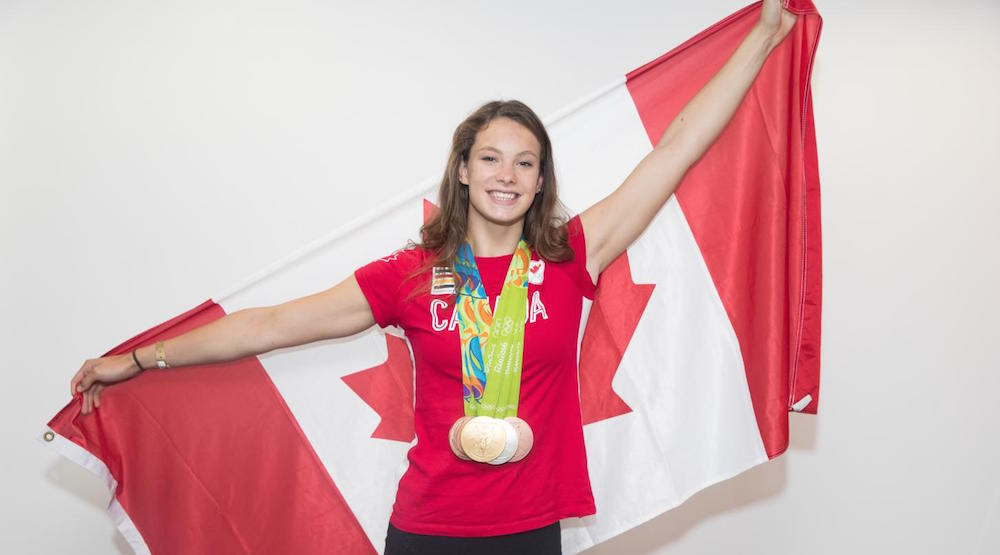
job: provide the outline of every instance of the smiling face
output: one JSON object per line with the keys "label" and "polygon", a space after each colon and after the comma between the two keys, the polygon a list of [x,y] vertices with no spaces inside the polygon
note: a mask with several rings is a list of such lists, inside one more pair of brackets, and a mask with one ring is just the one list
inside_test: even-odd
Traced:
{"label": "smiling face", "polygon": [[[493,120],[478,132],[469,153],[468,161],[462,161],[459,168],[460,183],[469,187],[469,210],[468,215],[470,227],[482,223],[507,226],[519,223],[524,217],[542,186],[542,176],[540,170],[540,143],[528,128],[506,117],[501,117]],[[474,219],[485,220],[474,223]]]}

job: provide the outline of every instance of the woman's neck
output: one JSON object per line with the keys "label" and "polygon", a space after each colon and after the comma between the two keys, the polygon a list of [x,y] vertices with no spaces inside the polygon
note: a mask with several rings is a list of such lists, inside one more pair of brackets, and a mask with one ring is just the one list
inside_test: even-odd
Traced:
{"label": "woman's neck", "polygon": [[470,218],[468,226],[468,232],[467,236],[475,256],[482,257],[488,257],[508,255],[514,252],[522,235],[524,223],[523,218],[510,225],[497,224],[480,218]]}

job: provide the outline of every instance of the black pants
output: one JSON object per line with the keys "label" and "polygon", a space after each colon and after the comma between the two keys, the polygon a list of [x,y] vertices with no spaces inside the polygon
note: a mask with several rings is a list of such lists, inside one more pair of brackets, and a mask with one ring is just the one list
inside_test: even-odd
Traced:
{"label": "black pants", "polygon": [[561,554],[561,530],[559,520],[550,525],[518,533],[485,537],[456,537],[416,534],[400,530],[390,523],[388,527],[384,555],[453,554],[497,555],[501,554],[546,555]]}

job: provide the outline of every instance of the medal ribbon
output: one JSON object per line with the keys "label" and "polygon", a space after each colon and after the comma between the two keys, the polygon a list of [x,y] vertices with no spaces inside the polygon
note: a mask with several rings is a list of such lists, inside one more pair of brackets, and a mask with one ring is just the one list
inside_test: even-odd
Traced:
{"label": "medal ribbon", "polygon": [[470,244],[466,241],[459,249],[455,262],[455,267],[461,281],[458,291],[457,306],[461,348],[464,407],[466,416],[490,416],[496,418],[516,416],[522,365],[524,333],[527,306],[528,272],[530,260],[530,249],[522,237],[512,257],[501,293],[496,304],[496,315],[492,312]]}

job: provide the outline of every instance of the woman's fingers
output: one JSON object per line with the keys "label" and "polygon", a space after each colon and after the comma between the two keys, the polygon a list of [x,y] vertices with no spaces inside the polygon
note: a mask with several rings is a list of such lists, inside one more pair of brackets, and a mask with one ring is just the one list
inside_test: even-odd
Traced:
{"label": "woman's fingers", "polygon": [[86,405],[86,413],[93,412],[99,404],[98,401],[98,396],[100,391],[101,385],[100,383],[95,383],[92,387],[88,389],[85,395],[87,400]]}
{"label": "woman's fingers", "polygon": [[84,364],[74,377],[71,386],[71,391],[76,392],[82,392],[86,391],[94,380],[94,361],[88,360]]}
{"label": "woman's fingers", "polygon": [[97,359],[87,359],[71,380],[70,388],[73,398],[80,394],[82,404],[81,413],[86,414],[100,406],[100,394],[109,384],[131,378],[135,373],[130,370],[130,360],[127,354],[111,357],[104,357]]}
{"label": "woman's fingers", "polygon": [[83,373],[79,387],[83,390],[89,390],[89,389],[96,379],[95,372],[96,363],[86,368]]}
{"label": "woman's fingers", "polygon": [[88,414],[100,406],[100,393],[108,386],[98,381],[94,386],[81,393],[82,403],[81,414]]}
{"label": "woman's fingers", "polygon": [[81,392],[89,390],[94,385],[100,383],[97,368],[101,364],[108,361],[103,358],[99,359],[92,359],[85,362],[74,378],[76,385],[70,389]]}
{"label": "woman's fingers", "polygon": [[81,392],[83,388],[78,388],[86,370],[92,363],[92,361],[88,359],[83,364],[77,372],[76,372],[71,380],[71,396],[75,396]]}

